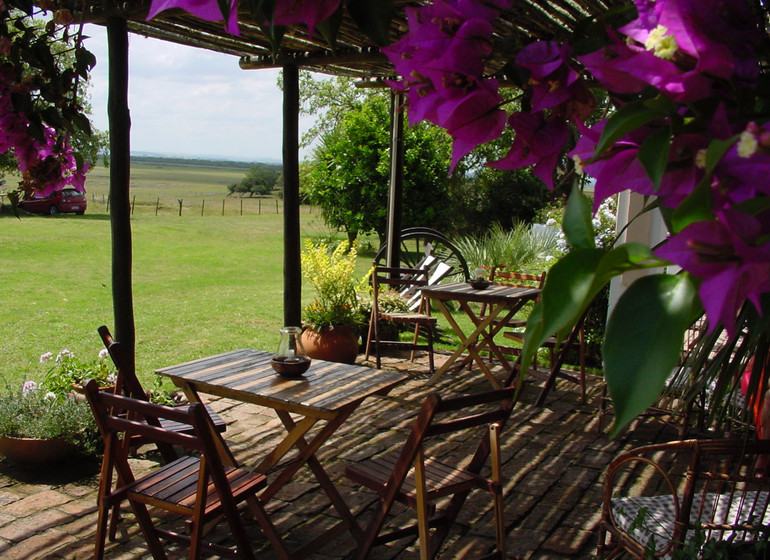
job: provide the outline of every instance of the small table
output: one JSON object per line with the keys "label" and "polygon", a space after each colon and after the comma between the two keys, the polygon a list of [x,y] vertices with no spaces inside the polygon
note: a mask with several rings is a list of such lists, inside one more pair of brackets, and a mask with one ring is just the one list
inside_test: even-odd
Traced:
{"label": "small table", "polygon": [[[526,302],[536,299],[542,291],[536,288],[523,288],[492,284],[485,289],[479,290],[464,282],[455,282],[421,288],[422,295],[435,302],[461,341],[460,346],[435,373],[428,382],[434,383],[447,371],[463,352],[467,350],[471,359],[475,360],[486,377],[495,388],[502,387],[479,354],[478,337],[483,337],[483,346],[488,346],[492,352],[502,358],[492,338],[502,327]],[[470,334],[465,333],[444,304],[448,301],[457,301],[476,326]],[[471,302],[489,305],[489,314],[480,318],[469,305]],[[501,321],[493,323],[504,310],[506,311]]]}
{"label": "small table", "polygon": [[[342,519],[341,523],[295,553],[299,557],[343,528],[349,529],[358,542],[362,541],[363,533],[333,483],[315,456],[316,452],[347,419],[366,398],[378,394],[385,394],[408,377],[405,373],[379,370],[367,367],[323,361],[314,359],[308,371],[299,378],[278,377],[270,365],[272,353],[251,349],[242,349],[160,369],[155,373],[166,376],[182,389],[191,402],[200,402],[199,392],[263,406],[273,409],[288,432],[279,444],[264,457],[255,470],[266,475],[294,446],[299,453],[278,471],[277,475],[260,494],[262,503],[269,501],[293,476],[306,463]],[[322,420],[326,424],[308,441],[305,437],[313,426]],[[222,441],[223,460],[235,465],[235,460]]]}

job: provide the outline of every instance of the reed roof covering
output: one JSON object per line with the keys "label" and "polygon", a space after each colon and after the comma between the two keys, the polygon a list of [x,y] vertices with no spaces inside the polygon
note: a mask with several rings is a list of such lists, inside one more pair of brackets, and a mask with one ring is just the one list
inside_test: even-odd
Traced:
{"label": "reed roof covering", "polygon": [[[181,10],[167,10],[147,22],[149,0],[129,0],[122,2],[99,0],[72,0],[69,4],[77,19],[96,24],[104,24],[109,16],[119,16],[127,19],[129,31],[141,35],[227,54],[239,57],[242,68],[267,68],[294,64],[310,71],[361,78],[387,78],[393,75],[392,67],[373,41],[359,30],[346,13],[333,51],[317,31],[313,37],[309,37],[304,26],[288,27],[277,56],[273,56],[271,45],[257,21],[248,13],[239,13],[240,36],[233,36],[224,31],[222,23],[204,21]],[[630,0],[512,0],[512,7],[495,21],[497,33],[513,45],[523,45],[535,39],[549,39],[562,37],[574,28],[578,21],[587,16],[604,14],[611,7],[629,3]],[[421,2],[396,0],[398,9],[390,28],[391,40],[397,40],[406,30],[405,7]],[[499,71],[504,61],[491,59],[487,71],[491,76]]]}

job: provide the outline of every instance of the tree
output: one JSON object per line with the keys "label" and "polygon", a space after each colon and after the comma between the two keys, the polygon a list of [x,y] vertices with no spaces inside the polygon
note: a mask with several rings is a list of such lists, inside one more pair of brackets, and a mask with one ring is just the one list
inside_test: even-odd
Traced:
{"label": "tree", "polygon": [[247,193],[251,196],[258,195],[262,196],[270,194],[275,185],[277,180],[280,175],[280,170],[265,166],[253,166],[244,178],[240,183],[228,185],[229,194],[238,193],[242,195]]}
{"label": "tree", "polygon": [[[352,242],[361,233],[376,232],[383,242],[386,228],[387,204],[390,169],[390,128],[389,103],[387,95],[369,95],[345,113],[336,117],[337,122],[333,129],[322,134],[313,155],[307,184],[304,188],[309,200],[321,206],[324,218],[328,225],[345,230]],[[449,156],[449,140],[445,133],[430,125],[421,124],[405,130],[404,193],[403,227],[421,225],[445,230],[450,212],[447,175]]]}

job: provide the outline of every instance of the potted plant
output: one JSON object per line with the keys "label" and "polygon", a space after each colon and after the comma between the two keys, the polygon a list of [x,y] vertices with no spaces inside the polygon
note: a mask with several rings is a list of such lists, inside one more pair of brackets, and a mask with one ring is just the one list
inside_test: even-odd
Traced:
{"label": "potted plant", "polygon": [[327,243],[313,244],[311,240],[306,240],[305,249],[302,254],[302,264],[303,276],[315,289],[316,299],[304,308],[305,329],[302,336],[302,342],[309,357],[318,359],[348,363],[353,363],[358,353],[359,343],[359,328],[366,322],[360,310],[359,296],[369,291],[368,281],[371,270],[358,280],[354,275],[357,256],[356,244],[342,243],[332,250]]}
{"label": "potted plant", "polygon": [[77,454],[93,456],[100,452],[101,440],[90,407],[84,400],[76,398],[69,393],[59,394],[48,390],[33,381],[25,381],[19,389],[13,391],[9,386],[0,396],[0,453],[14,462],[27,465],[32,464],[47,464],[60,461]]}
{"label": "potted plant", "polygon": [[50,351],[40,356],[40,363],[47,363],[53,361],[53,365],[46,374],[44,380],[45,389],[61,396],[74,390],[81,391],[83,382],[89,379],[93,379],[103,388],[113,387],[117,379],[117,374],[111,362],[108,358],[108,353],[106,349],[100,351],[97,358],[90,362],[83,362],[77,359],[74,354],[65,348],[60,351],[55,357]]}

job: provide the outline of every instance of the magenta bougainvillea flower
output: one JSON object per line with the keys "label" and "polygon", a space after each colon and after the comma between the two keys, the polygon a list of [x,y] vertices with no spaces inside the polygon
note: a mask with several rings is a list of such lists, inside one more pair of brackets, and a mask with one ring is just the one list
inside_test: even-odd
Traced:
{"label": "magenta bougainvillea flower", "polygon": [[292,25],[300,22],[306,24],[310,36],[313,35],[315,27],[318,23],[327,19],[340,7],[340,0],[277,0],[273,16],[273,23],[280,25]]}
{"label": "magenta bougainvillea flower", "polygon": [[720,161],[715,172],[716,180],[714,184],[714,202],[716,207],[725,207],[740,203],[756,196],[770,196],[770,186],[767,179],[770,170],[770,124],[761,126],[751,121],[740,134],[739,138]]}
{"label": "magenta bougainvillea flower", "polygon": [[616,39],[613,45],[579,59],[610,90],[620,93],[636,93],[640,81],[653,86],[675,101],[683,103],[695,102],[711,95],[715,78],[728,79],[735,77],[743,81],[757,79],[759,68],[755,52],[762,38],[745,2],[725,2],[721,0],[662,0],[654,2],[647,0],[636,0],[639,17],[619,30],[633,42]]}
{"label": "magenta bougainvillea flower", "polygon": [[488,79],[477,83],[477,87],[472,88],[464,95],[445,100],[436,107],[436,124],[445,128],[453,139],[451,169],[453,169],[461,159],[477,146],[497,138],[504,130],[506,118],[506,113],[500,109],[501,97],[498,91],[497,81],[493,79]]}
{"label": "magenta bougainvillea flower", "polygon": [[750,10],[748,2],[716,0],[665,0],[661,1],[635,0],[639,14],[638,18],[619,30],[636,41],[660,58],[671,60],[683,66],[691,66],[696,72],[728,80],[738,72],[742,78],[757,77],[759,68],[756,59],[756,49],[762,39],[762,35]]}
{"label": "magenta bougainvillea flower", "polygon": [[[224,19],[217,0],[152,0],[148,14],[147,19],[151,19],[164,10],[175,8],[182,9],[192,14],[201,19],[208,21],[220,21]],[[229,17],[225,25],[225,30],[234,35],[239,35],[237,19],[238,5],[238,0],[231,0]]]}
{"label": "magenta bougainvillea flower", "polygon": [[[755,217],[736,210],[727,210],[717,213],[717,219],[692,223],[670,238],[655,251],[656,255],[680,266],[685,270],[702,280],[699,290],[699,296],[708,316],[721,321],[729,335],[733,336],[736,317],[745,300],[750,300],[761,313],[759,294],[770,291],[770,242],[766,241],[770,229],[770,215],[766,212]],[[712,330],[716,327],[717,321],[712,319],[709,326]]]}
{"label": "magenta bougainvillea flower", "polygon": [[500,107],[502,103],[497,80],[483,77],[484,59],[491,51],[491,38],[494,30],[490,22],[509,2],[502,0],[489,1],[479,0],[438,0],[433,3],[414,8],[406,8],[409,30],[400,40],[382,49],[404,81],[400,87],[407,89],[410,125],[425,120],[445,128],[453,139],[453,150],[450,171],[476,146],[498,137],[504,129],[506,114]]}
{"label": "magenta bougainvillea flower", "polygon": [[548,109],[570,121],[582,122],[589,117],[595,107],[595,99],[585,81],[569,62],[572,52],[571,46],[550,41],[536,41],[523,48],[516,57],[516,65],[527,70],[529,74],[529,81],[525,88],[531,99],[530,103],[533,111]]}
{"label": "magenta bougainvillea flower", "polygon": [[512,114],[508,122],[516,134],[510,151],[506,157],[500,160],[489,163],[493,167],[504,169],[513,169],[533,165],[533,173],[543,181],[549,188],[553,190],[553,171],[560,155],[570,135],[570,129],[566,122],[561,118],[546,119],[543,112],[517,112]]}
{"label": "magenta bougainvillea flower", "polygon": [[11,95],[11,87],[13,83],[13,76],[9,69],[0,70],[0,154],[13,150],[22,178],[20,185],[24,190],[30,191],[34,190],[44,196],[68,186],[72,186],[84,193],[85,176],[88,166],[79,167],[67,135],[60,135],[50,127],[44,127],[42,141],[33,136],[30,129],[30,121],[24,113],[16,111],[13,105]]}

